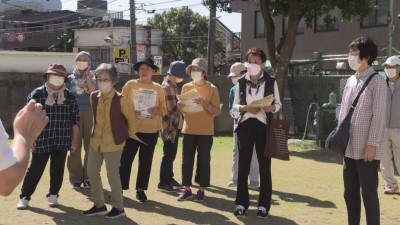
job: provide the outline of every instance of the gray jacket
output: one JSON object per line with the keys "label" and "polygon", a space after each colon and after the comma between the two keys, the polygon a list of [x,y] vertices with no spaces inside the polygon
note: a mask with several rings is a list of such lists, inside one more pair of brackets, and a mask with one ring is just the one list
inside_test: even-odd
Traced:
{"label": "gray jacket", "polygon": [[400,79],[395,82],[395,88],[393,92],[391,90],[389,86],[389,80],[387,80],[388,87],[387,96],[388,101],[386,113],[386,123],[388,128],[400,128]]}

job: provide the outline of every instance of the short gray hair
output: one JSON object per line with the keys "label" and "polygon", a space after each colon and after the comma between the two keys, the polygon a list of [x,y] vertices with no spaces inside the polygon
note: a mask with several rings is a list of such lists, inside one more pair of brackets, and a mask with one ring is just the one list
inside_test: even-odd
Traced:
{"label": "short gray hair", "polygon": [[119,78],[116,67],[113,66],[113,65],[105,63],[101,63],[96,69],[94,75],[95,73],[96,80],[99,73],[104,72],[108,73],[108,74],[113,82],[117,82]]}

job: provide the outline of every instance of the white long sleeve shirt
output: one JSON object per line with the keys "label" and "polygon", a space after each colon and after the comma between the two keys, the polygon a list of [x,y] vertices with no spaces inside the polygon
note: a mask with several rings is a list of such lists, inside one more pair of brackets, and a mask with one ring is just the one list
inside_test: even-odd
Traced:
{"label": "white long sleeve shirt", "polygon": [[[264,83],[260,85],[258,93],[256,93],[257,88],[250,88],[247,84],[246,87],[246,102],[249,103],[255,100],[258,100],[264,98],[265,82]],[[265,124],[267,124],[267,120],[265,111],[261,109],[257,114],[253,114],[249,112],[245,113],[241,121],[242,122],[249,118],[256,118],[260,121]],[[276,81],[274,83],[274,100],[275,112],[271,113],[275,113],[279,111],[282,107],[278,87]],[[236,87],[235,97],[234,97],[232,113],[237,115],[240,113],[239,110],[240,103],[239,92],[239,82]],[[244,78],[249,79],[249,75],[247,73]],[[250,96],[249,92],[249,88],[252,94]],[[263,74],[262,76],[259,78],[262,78]]]}

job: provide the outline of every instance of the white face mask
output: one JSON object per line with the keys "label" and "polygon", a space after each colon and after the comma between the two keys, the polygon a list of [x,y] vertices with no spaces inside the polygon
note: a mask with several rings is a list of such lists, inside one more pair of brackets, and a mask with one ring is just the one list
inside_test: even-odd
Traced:
{"label": "white face mask", "polygon": [[359,61],[359,57],[357,56],[355,56],[349,55],[348,59],[348,63],[351,69],[355,71],[357,71],[361,64],[357,61]]}
{"label": "white face mask", "polygon": [[88,62],[84,61],[76,61],[76,67],[79,68],[77,69],[82,71],[87,69],[89,64]]}
{"label": "white face mask", "polygon": [[261,71],[261,67],[257,64],[253,63],[249,63],[247,67],[247,70],[250,76],[254,76],[259,75]]}
{"label": "white face mask", "polygon": [[101,93],[102,92],[104,94],[105,94],[109,93],[112,89],[112,84],[111,82],[107,82],[99,81],[98,80],[97,85]]}
{"label": "white face mask", "polygon": [[388,78],[392,78],[396,77],[397,73],[397,70],[394,68],[385,68],[384,70]]}
{"label": "white face mask", "polygon": [[231,78],[233,84],[236,85],[237,84],[240,77],[235,77]]}
{"label": "white face mask", "polygon": [[175,81],[177,83],[181,83],[183,80],[183,78],[176,78]]}
{"label": "white face mask", "polygon": [[193,80],[193,81],[197,82],[201,80],[202,76],[202,72],[198,71],[192,71],[191,73],[191,77]]}
{"label": "white face mask", "polygon": [[65,80],[65,78],[61,76],[51,75],[50,75],[48,79],[48,82],[53,85],[58,87],[63,85]]}

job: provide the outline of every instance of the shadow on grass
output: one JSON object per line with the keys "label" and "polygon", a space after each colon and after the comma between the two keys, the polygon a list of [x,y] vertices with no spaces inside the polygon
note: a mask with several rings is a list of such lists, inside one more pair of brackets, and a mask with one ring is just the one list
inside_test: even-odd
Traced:
{"label": "shadow on grass", "polygon": [[313,197],[307,196],[291,193],[282,192],[278,191],[273,191],[273,195],[279,196],[278,197],[282,200],[288,202],[305,203],[309,206],[311,207],[328,208],[336,208],[336,204],[330,201],[323,201]]}
{"label": "shadow on grass", "polygon": [[[307,205],[311,207],[330,208],[336,208],[336,206],[333,202],[327,201],[323,201],[313,197],[307,196],[291,193],[282,192],[273,190],[273,197],[275,195],[283,201],[290,202],[307,203]],[[209,198],[211,203],[210,207],[221,205],[219,208],[215,208],[226,212],[226,208],[232,209],[234,206],[234,201],[236,194],[236,190],[233,190],[225,188],[214,186],[210,186],[212,187],[206,190],[221,195],[225,195],[229,198],[232,198],[233,200],[229,201],[226,199],[207,197],[207,202],[209,202]],[[258,201],[259,188],[256,189],[256,194],[251,194],[249,195],[251,203],[255,202],[256,205]],[[278,205],[279,203],[273,199],[271,205]],[[232,207],[229,207],[230,204]]]}
{"label": "shadow on grass", "polygon": [[51,218],[52,218],[54,222],[58,225],[84,224],[92,224],[103,225],[114,224],[123,225],[127,224],[131,225],[135,225],[139,224],[132,220],[127,216],[112,220],[113,219],[107,219],[103,216],[99,216],[87,217],[81,215],[81,211],[74,208],[69,207],[61,205],[56,208],[50,208],[46,209],[31,207],[27,209],[38,214],[46,215]]}
{"label": "shadow on grass", "polygon": [[336,153],[330,152],[326,150],[322,149],[318,149],[318,150],[295,151],[290,151],[290,156],[293,156],[308,159],[313,160],[318,162],[331,163],[342,164],[342,162],[341,160]]}

